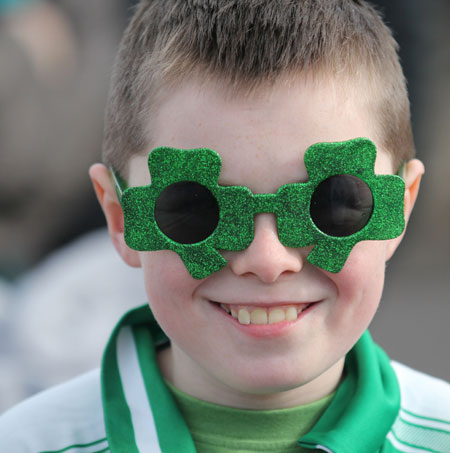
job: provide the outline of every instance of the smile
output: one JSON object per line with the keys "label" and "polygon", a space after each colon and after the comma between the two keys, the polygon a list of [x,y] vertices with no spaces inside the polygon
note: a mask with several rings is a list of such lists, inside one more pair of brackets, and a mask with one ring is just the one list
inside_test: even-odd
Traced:
{"label": "smile", "polygon": [[216,304],[223,310],[237,320],[241,325],[250,325],[248,324],[258,325],[275,324],[285,322],[285,321],[290,322],[296,321],[299,315],[313,304],[311,303],[304,303],[302,304],[296,304],[270,307],[252,306],[244,306],[232,304]]}

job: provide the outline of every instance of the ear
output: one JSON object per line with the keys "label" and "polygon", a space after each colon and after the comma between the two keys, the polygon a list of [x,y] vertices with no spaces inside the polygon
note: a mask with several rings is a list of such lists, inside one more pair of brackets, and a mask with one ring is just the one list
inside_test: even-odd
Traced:
{"label": "ear", "polygon": [[387,251],[387,259],[391,258],[394,252],[400,243],[405,233],[406,228],[416,200],[418,195],[422,176],[424,173],[424,165],[419,159],[412,159],[405,164],[403,176],[405,183],[404,209],[405,219],[405,229],[399,237],[388,242]]}
{"label": "ear", "polygon": [[105,216],[110,236],[116,249],[124,261],[129,265],[133,267],[141,267],[140,257],[138,252],[128,247],[124,239],[124,222],[123,211],[117,196],[114,183],[110,173],[106,166],[102,164],[93,164],[89,170],[89,175],[93,184],[97,197]]}

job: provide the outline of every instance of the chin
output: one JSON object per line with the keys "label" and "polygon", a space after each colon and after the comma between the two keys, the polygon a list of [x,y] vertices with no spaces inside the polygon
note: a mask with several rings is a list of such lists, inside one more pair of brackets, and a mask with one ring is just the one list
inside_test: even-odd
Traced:
{"label": "chin", "polygon": [[232,379],[228,381],[235,389],[243,393],[257,395],[278,393],[287,391],[301,387],[311,381],[315,377],[308,374],[310,373],[301,373],[297,370],[288,370],[284,367],[266,365],[263,369],[256,367],[252,369],[241,369],[233,375]]}

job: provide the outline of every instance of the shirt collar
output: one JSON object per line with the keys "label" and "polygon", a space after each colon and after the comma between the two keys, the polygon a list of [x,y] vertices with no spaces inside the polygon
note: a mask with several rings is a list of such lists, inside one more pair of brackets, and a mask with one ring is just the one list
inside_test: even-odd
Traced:
{"label": "shirt collar", "polygon": [[400,391],[398,381],[389,359],[383,350],[373,342],[370,334],[367,330],[346,357],[345,366],[346,375],[336,393],[335,398],[311,431],[300,439],[300,445],[312,448],[326,447],[329,451],[339,453],[378,452],[383,444],[386,437],[400,409]]}

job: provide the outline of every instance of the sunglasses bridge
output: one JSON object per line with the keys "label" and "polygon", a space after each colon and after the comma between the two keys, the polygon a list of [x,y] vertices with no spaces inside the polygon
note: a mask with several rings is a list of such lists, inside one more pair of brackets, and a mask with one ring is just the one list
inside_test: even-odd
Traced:
{"label": "sunglasses bridge", "polygon": [[253,208],[252,210],[253,214],[266,213],[276,213],[276,207],[278,200],[278,194],[268,193],[263,194],[253,194]]}

